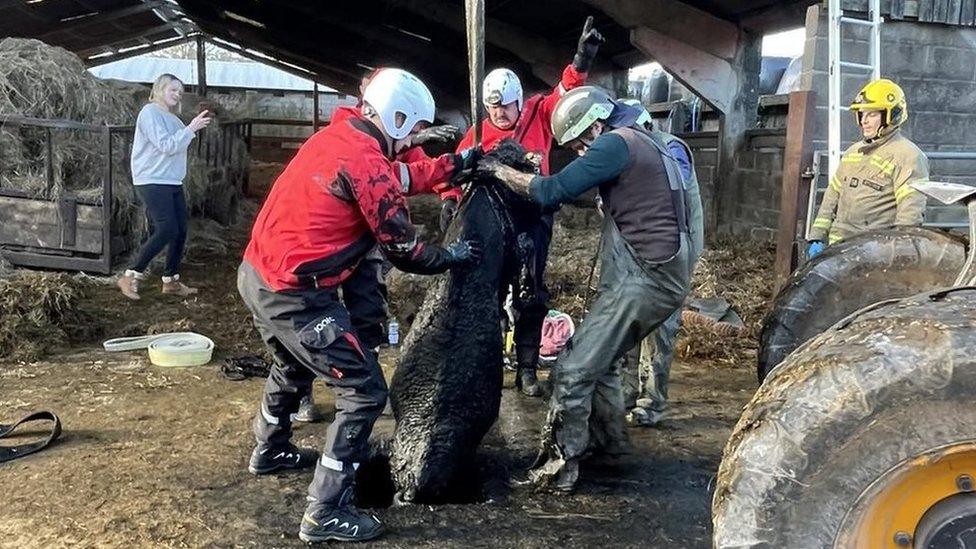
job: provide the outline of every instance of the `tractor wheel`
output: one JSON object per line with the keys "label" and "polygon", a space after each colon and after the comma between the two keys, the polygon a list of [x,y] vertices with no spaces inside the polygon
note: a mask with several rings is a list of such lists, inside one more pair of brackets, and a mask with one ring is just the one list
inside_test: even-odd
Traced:
{"label": "tractor wheel", "polygon": [[819,256],[794,273],[775,299],[771,311],[765,318],[761,332],[758,356],[757,374],[760,381],[797,347],[845,317],[868,305],[887,299],[906,297],[917,293],[950,286],[965,262],[965,247],[961,240],[937,230],[922,228],[900,228],[865,233],[829,247]]}
{"label": "tractor wheel", "polygon": [[849,317],[802,346],[774,370],[745,409],[724,451],[712,504],[715,547],[812,548],[939,548],[976,547],[976,405],[976,288],[958,288],[879,303]]}

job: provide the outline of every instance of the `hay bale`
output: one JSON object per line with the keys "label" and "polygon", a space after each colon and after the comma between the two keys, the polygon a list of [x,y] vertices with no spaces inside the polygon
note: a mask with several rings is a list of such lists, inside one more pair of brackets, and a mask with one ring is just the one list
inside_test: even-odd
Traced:
{"label": "hay bale", "polygon": [[63,273],[20,272],[0,279],[0,358],[8,358],[18,361],[30,361],[35,360],[55,349],[77,341],[89,340],[100,332],[101,326],[97,317],[79,309],[79,305],[91,287],[87,282]]}

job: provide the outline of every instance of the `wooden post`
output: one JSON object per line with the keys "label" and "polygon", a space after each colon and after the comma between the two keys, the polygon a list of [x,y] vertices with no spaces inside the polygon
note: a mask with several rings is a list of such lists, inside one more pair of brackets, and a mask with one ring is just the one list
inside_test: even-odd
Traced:
{"label": "wooden post", "polygon": [[313,133],[317,132],[319,128],[320,124],[319,111],[319,90],[317,82],[313,82]]}
{"label": "wooden post", "polygon": [[203,36],[197,36],[196,40],[197,52],[197,92],[202,98],[207,96],[206,50],[206,42]]}
{"label": "wooden post", "polygon": [[797,264],[797,252],[798,230],[806,225],[806,212],[811,180],[803,174],[812,164],[812,149],[811,136],[813,129],[813,117],[816,113],[814,91],[796,91],[790,93],[788,118],[783,170],[783,182],[781,190],[781,207],[778,228],[775,267],[776,285],[777,291],[784,284]]}

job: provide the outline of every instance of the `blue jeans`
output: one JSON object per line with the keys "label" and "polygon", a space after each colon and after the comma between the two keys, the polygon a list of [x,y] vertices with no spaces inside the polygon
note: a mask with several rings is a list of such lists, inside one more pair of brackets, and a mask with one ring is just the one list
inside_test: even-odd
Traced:
{"label": "blue jeans", "polygon": [[169,247],[163,276],[172,276],[178,273],[182,259],[187,233],[188,214],[182,185],[170,185],[150,184],[134,186],[135,192],[146,208],[150,232],[149,238],[142,245],[132,269],[139,272],[145,271],[149,264],[164,248]]}

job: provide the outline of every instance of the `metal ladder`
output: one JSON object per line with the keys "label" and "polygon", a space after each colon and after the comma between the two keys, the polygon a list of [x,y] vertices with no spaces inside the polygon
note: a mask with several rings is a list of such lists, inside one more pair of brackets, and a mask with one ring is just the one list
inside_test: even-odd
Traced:
{"label": "metal ladder", "polygon": [[[828,104],[829,113],[828,142],[829,170],[828,177],[832,177],[838,168],[841,154],[841,111],[848,111],[849,108],[841,103],[841,86],[843,69],[847,68],[870,71],[872,80],[880,78],[881,60],[881,39],[880,32],[882,20],[880,9],[880,0],[867,0],[868,8],[868,19],[864,19],[845,16],[841,6],[843,0],[829,0],[828,5],[829,26],[828,31],[828,53],[829,57],[828,80]],[[841,54],[841,33],[844,24],[866,27],[870,29],[870,64],[844,62]]]}

